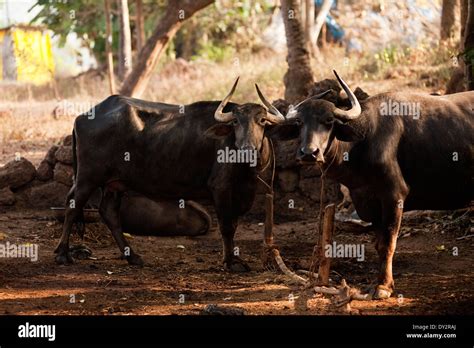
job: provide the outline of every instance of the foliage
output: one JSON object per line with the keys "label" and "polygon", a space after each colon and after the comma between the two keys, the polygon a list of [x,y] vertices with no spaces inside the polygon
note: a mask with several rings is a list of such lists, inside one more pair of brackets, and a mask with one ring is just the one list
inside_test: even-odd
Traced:
{"label": "foliage", "polygon": [[[32,8],[39,6],[41,9],[37,15],[32,19],[32,23],[44,25],[53,31],[55,35],[59,35],[61,44],[65,43],[67,35],[71,33],[76,33],[86,47],[91,49],[99,60],[103,60],[105,56],[105,43],[106,31],[104,9],[104,0],[80,0],[70,1],[62,0],[58,1],[42,0],[37,0]],[[161,16],[165,7],[162,1],[153,1],[144,1],[144,7],[145,31],[149,32],[154,29],[157,17]],[[112,16],[113,46],[114,51],[118,48],[119,27],[118,18],[118,14],[115,1],[110,1]],[[129,8],[131,17],[135,15],[135,2],[129,0]],[[130,21],[132,33],[134,29],[134,21]]]}
{"label": "foliage", "polygon": [[238,1],[224,0],[220,0],[197,14],[195,19],[184,25],[182,32],[194,32],[186,38],[193,41],[193,47],[192,51],[194,58],[201,57],[216,61],[221,61],[229,58],[236,52],[250,52],[255,46],[259,44],[260,36],[263,29],[268,23],[270,16],[270,12],[274,3],[273,1],[263,0],[244,0]]}
{"label": "foliage", "polygon": [[[187,51],[183,53],[185,59],[201,57],[214,61],[221,61],[227,59],[237,51],[251,50],[258,42],[262,28],[268,21],[270,11],[275,2],[269,0],[217,0],[214,4],[201,11],[196,17],[185,23],[171,45],[175,48],[178,57],[181,51]],[[90,48],[99,60],[105,60],[105,28],[104,1],[90,0],[61,1],[37,0],[33,6],[42,8],[32,21],[46,26],[59,36],[61,44],[64,44],[68,34],[75,33],[83,41],[84,45]],[[165,12],[166,2],[155,0],[143,1],[145,25],[145,32],[149,35],[156,25],[157,20]],[[117,52],[119,31],[118,14],[115,1],[110,1],[112,14],[113,48]],[[129,8],[131,17],[135,16],[135,1],[129,1]],[[169,48],[166,53],[172,57],[176,54]],[[132,19],[131,28],[133,33],[135,24]]]}
{"label": "foliage", "polygon": [[39,0],[31,7],[41,6],[39,13],[33,18],[32,22],[44,24],[53,31],[55,35],[59,35],[61,44],[65,43],[67,35],[71,33],[76,33],[79,38],[83,39],[85,45],[97,52],[104,49],[105,45],[105,19],[103,15],[103,2],[90,0],[72,1],[57,1],[51,2],[48,0]]}
{"label": "foliage", "polygon": [[396,46],[389,46],[374,55],[375,59],[383,63],[388,64],[396,64],[407,59],[406,58],[410,53],[410,49],[409,47],[405,48],[401,48]]}
{"label": "foliage", "polygon": [[472,48],[467,50],[466,50],[459,55],[462,57],[463,57],[464,61],[468,63],[470,62],[473,66],[474,64],[474,48]]}
{"label": "foliage", "polygon": [[234,55],[235,51],[231,46],[218,46],[208,42],[202,45],[198,51],[198,54],[192,57],[193,61],[198,58],[203,58],[212,61],[218,62],[222,62],[230,59]]}

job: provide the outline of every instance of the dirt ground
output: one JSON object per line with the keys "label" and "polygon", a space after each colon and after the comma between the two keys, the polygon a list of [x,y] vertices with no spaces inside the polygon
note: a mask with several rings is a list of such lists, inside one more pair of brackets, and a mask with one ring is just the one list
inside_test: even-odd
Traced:
{"label": "dirt ground", "polygon": [[[195,238],[181,237],[133,237],[130,242],[135,251],[142,255],[146,263],[143,268],[132,267],[120,258],[119,250],[105,226],[99,222],[87,224],[84,242],[74,237],[71,244],[85,244],[92,250],[95,260],[79,260],[72,266],[59,266],[55,264],[53,251],[61,234],[61,225],[50,210],[0,209],[0,243],[31,243],[39,245],[39,259],[35,263],[27,259],[0,258],[0,314],[88,314],[92,315],[115,314],[121,315],[186,314],[199,314],[209,304],[240,308],[250,315],[306,314],[313,315],[340,314],[328,297],[320,295],[309,296],[307,302],[300,286],[292,283],[282,274],[264,269],[261,260],[263,226],[258,218],[246,216],[237,228],[236,239],[242,258],[249,262],[252,271],[244,274],[233,274],[224,271],[221,263],[222,253],[220,234],[215,228],[207,235]],[[391,299],[378,301],[352,301],[353,314],[367,315],[454,314],[474,314],[474,239],[468,236],[473,234],[474,212],[464,213],[405,213],[394,263],[395,292]],[[12,160],[17,153],[38,165],[51,145],[71,132],[73,117],[66,117],[56,120],[50,115],[56,104],[52,103],[41,108],[27,106],[32,115],[12,111],[12,116],[0,115],[0,166]],[[334,240],[339,243],[362,243],[365,247],[365,259],[362,263],[354,259],[333,259],[330,277],[338,283],[343,277],[352,286],[362,288],[370,286],[376,278],[378,263],[370,229],[350,223],[337,222]],[[296,221],[279,217],[275,226],[276,241],[287,264],[291,269],[308,269],[316,239],[316,217]],[[409,73],[400,77],[358,84],[370,94],[386,90],[414,90]],[[267,92],[273,100],[283,94],[282,89]],[[222,80],[211,74],[210,84],[213,90],[216,80]],[[190,95],[191,100],[205,100],[210,97]],[[426,92],[433,92],[439,88],[426,87]],[[252,84],[249,96],[256,97]],[[241,100],[250,100],[244,94]]]}
{"label": "dirt ground", "polygon": [[[199,237],[131,237],[131,246],[144,258],[146,265],[142,268],[131,267],[119,257],[119,251],[106,227],[101,222],[87,223],[85,239],[82,243],[75,235],[71,244],[85,243],[93,252],[94,260],[77,260],[73,266],[59,266],[54,263],[53,251],[61,231],[61,225],[50,211],[0,210],[0,243],[31,243],[39,245],[39,259],[35,262],[25,259],[0,259],[0,314],[86,314],[91,315],[114,314],[124,315],[179,314],[198,314],[209,304],[240,308],[250,315],[302,314],[321,315],[339,313],[327,297],[316,295],[304,300],[301,287],[288,281],[285,275],[263,269],[261,259],[263,226],[254,219],[244,218],[237,231],[236,242],[242,257],[249,262],[252,271],[243,275],[224,272],[221,262],[222,253],[219,233],[215,228],[207,235]],[[451,213],[406,213],[394,263],[396,293],[386,301],[352,301],[353,314],[472,314],[474,310],[474,293],[471,288],[474,281],[474,239],[458,238],[471,234],[474,215],[472,211]],[[339,243],[363,243],[365,247],[365,261],[360,263],[355,259],[333,259],[331,278],[338,282],[343,276],[351,286],[365,288],[376,278],[377,261],[370,228],[348,223],[337,222],[334,240]],[[316,223],[315,219],[283,222],[282,218],[275,226],[276,240],[282,255],[291,269],[308,269],[315,240]]]}

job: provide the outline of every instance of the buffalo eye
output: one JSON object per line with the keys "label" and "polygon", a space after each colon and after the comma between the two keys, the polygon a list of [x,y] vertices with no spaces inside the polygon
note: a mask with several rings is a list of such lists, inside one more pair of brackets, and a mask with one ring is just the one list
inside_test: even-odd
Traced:
{"label": "buffalo eye", "polygon": [[232,121],[232,125],[234,126],[237,126],[239,123],[237,119],[235,119]]}
{"label": "buffalo eye", "polygon": [[294,119],[295,124],[300,125],[303,123],[301,119],[302,118],[297,117],[295,118]]}
{"label": "buffalo eye", "polygon": [[264,126],[269,122],[264,118],[260,118],[258,122],[260,125]]}
{"label": "buffalo eye", "polygon": [[329,126],[332,125],[333,121],[334,123],[334,118],[332,117],[328,117],[330,118],[326,118],[324,122],[324,124]]}

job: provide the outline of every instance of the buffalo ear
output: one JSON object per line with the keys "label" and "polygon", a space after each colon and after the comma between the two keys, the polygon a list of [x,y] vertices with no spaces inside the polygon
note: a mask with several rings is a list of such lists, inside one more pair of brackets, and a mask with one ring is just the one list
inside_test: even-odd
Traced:
{"label": "buffalo ear", "polygon": [[283,141],[295,139],[299,137],[299,126],[294,123],[284,123],[280,124],[276,124],[265,127],[265,134],[273,139]]}
{"label": "buffalo ear", "polygon": [[230,134],[231,134],[233,130],[233,126],[229,124],[221,123],[219,123],[212,126],[205,131],[204,135],[209,138],[218,139],[222,139],[226,137]]}
{"label": "buffalo ear", "polygon": [[351,126],[338,120],[337,119],[334,123],[334,130],[336,138],[341,141],[347,142],[351,142],[358,141],[363,139],[363,136],[355,129]]}

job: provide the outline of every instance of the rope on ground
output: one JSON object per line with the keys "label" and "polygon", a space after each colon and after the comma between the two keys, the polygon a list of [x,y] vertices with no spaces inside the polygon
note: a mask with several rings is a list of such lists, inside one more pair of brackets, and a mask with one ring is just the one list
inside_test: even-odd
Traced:
{"label": "rope on ground", "polygon": [[[336,152],[329,165],[325,170],[321,170],[321,178],[322,182],[321,186],[318,231],[318,242],[313,249],[311,260],[310,271],[301,270],[297,271],[308,276],[308,278],[300,276],[288,268],[283,260],[277,247],[272,244],[265,243],[266,252],[271,254],[281,272],[294,282],[302,285],[306,288],[311,288],[317,293],[333,296],[332,303],[338,307],[345,307],[346,310],[350,310],[350,302],[353,300],[373,300],[372,294],[362,294],[359,289],[353,288],[347,285],[347,283],[343,278],[339,287],[320,286],[318,283],[318,273],[315,273],[316,262],[318,251],[321,252],[322,234],[323,203],[325,198],[325,183],[324,181],[326,173],[333,163],[336,157],[338,143],[336,143]],[[273,182],[275,171],[275,161],[274,159],[271,185],[269,185],[258,176],[258,177],[265,185],[269,189],[269,193],[273,199]],[[266,232],[272,234],[271,226],[266,226]],[[267,207],[267,213],[273,213],[273,207]],[[274,156],[273,145],[271,142],[272,150]],[[273,220],[270,220],[272,225]],[[274,242],[272,237],[271,241]]]}

